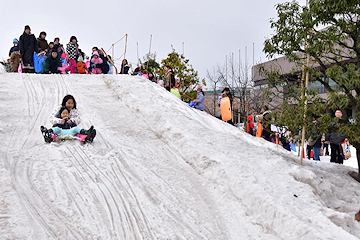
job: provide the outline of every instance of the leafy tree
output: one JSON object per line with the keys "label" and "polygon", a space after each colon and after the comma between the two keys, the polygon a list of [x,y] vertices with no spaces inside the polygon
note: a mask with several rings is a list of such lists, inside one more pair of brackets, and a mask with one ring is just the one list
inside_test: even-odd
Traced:
{"label": "leafy tree", "polygon": [[[180,80],[179,89],[180,92],[183,97],[186,92],[192,92],[200,82],[200,80],[198,76],[198,72],[194,70],[194,68],[189,63],[190,60],[185,58],[185,56],[178,53],[174,50],[170,53],[169,53],[167,58],[162,60],[160,69],[158,73],[159,74],[163,76],[165,75],[164,67],[168,65],[172,68],[175,75],[175,79],[179,79]],[[203,79],[201,84],[206,85],[204,79]]]}
{"label": "leafy tree", "polygon": [[154,73],[159,71],[160,65],[156,60],[156,53],[148,53],[143,57],[143,61],[145,62],[141,62],[141,69],[142,71],[145,70],[148,72]]}
{"label": "leafy tree", "polygon": [[[278,13],[278,20],[271,20],[271,26],[275,33],[265,41],[264,50],[268,57],[273,57],[279,55],[285,55],[289,60],[298,63],[292,74],[284,77],[281,73],[268,72],[268,78],[272,86],[285,82],[289,91],[278,118],[285,124],[296,132],[299,126],[306,124],[311,125],[311,116],[319,116],[323,130],[330,121],[335,121],[339,126],[339,132],[344,134],[354,146],[357,151],[358,166],[360,171],[360,40],[360,0],[309,0],[309,7],[300,6],[298,2],[294,1],[278,4],[276,8]],[[299,76],[304,76],[305,69],[301,67],[307,54],[310,56],[310,82],[318,81],[324,86],[328,94],[328,99],[317,98],[316,93],[306,90]],[[350,120],[340,124],[324,111],[328,110],[345,109],[352,109],[354,113]],[[311,103],[306,112],[305,122],[303,116],[305,98]],[[307,97],[301,98],[301,94],[307,93]],[[360,172],[355,176],[360,180]],[[331,80],[335,83],[331,85]]]}

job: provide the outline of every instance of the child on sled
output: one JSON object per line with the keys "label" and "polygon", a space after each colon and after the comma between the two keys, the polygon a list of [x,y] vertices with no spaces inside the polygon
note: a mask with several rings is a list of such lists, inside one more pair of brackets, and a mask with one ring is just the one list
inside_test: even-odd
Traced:
{"label": "child on sled", "polygon": [[59,117],[62,119],[60,123],[54,125],[53,128],[49,129],[43,126],[41,126],[41,131],[43,135],[45,142],[50,143],[54,141],[54,135],[52,134],[56,134],[56,136],[74,136],[77,134],[87,135],[84,141],[87,142],[91,143],[96,135],[96,131],[92,126],[87,130],[81,128],[73,125],[71,120],[69,120],[69,114],[70,110],[65,107],[61,107],[60,111],[59,112]]}

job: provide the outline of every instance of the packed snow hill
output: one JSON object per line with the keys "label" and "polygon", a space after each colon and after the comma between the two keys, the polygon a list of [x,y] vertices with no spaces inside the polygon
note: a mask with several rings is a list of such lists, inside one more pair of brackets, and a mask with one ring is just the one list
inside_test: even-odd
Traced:
{"label": "packed snow hill", "polygon": [[[113,75],[45,75],[0,73],[0,136],[2,140],[0,147],[0,239],[268,239],[360,239],[360,225],[353,217],[360,208],[360,186],[347,174],[354,168],[325,162],[305,161],[301,166],[297,157],[273,144],[252,136],[203,112],[192,108],[159,86],[141,77]],[[74,95],[82,121],[79,126],[86,129],[93,125],[97,131],[96,137],[91,144],[83,144],[78,141],[69,141],[45,143],[39,126],[52,127],[48,119],[51,112],[67,94]]]}

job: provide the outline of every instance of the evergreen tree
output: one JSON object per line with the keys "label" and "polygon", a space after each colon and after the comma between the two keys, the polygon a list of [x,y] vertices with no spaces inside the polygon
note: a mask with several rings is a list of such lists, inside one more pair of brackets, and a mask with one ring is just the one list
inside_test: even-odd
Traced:
{"label": "evergreen tree", "polygon": [[145,55],[143,59],[144,62],[142,63],[141,61],[141,71],[146,70],[148,72],[154,73],[159,72],[160,65],[159,64],[156,60],[156,53],[149,53]]}
{"label": "evergreen tree", "polygon": [[[185,58],[184,55],[181,55],[174,50],[170,53],[169,53],[167,58],[162,60],[160,69],[158,73],[163,76],[165,75],[164,67],[168,65],[172,68],[175,75],[175,79],[179,79],[180,83],[179,85],[179,89],[184,101],[188,98],[185,96],[189,95],[189,99],[191,98],[189,94],[184,94],[193,91],[200,82],[200,80],[198,76],[198,72],[193,69],[192,65],[188,64],[190,60]],[[203,79],[201,84],[206,85],[204,79]]]}
{"label": "evergreen tree", "polygon": [[[278,20],[271,20],[271,26],[275,31],[274,35],[265,41],[264,50],[269,58],[278,55],[284,55],[291,61],[299,64],[287,78],[275,71],[267,72],[268,78],[273,87],[285,83],[289,92],[278,114],[278,119],[296,133],[303,124],[311,125],[312,116],[319,117],[324,132],[331,120],[339,125],[339,132],[345,135],[357,150],[358,166],[360,170],[360,4],[359,0],[309,0],[310,7],[302,7],[295,1],[277,4]],[[310,56],[310,81],[317,81],[324,86],[328,94],[328,99],[323,99],[317,96],[315,92],[307,91],[307,100],[311,103],[305,113],[307,118],[303,119],[305,98],[300,97],[306,91],[302,83],[301,73],[303,64],[307,54]],[[329,109],[333,110],[340,109],[350,109],[355,113],[344,123],[340,123],[330,115],[324,112]],[[360,179],[360,171],[354,178]],[[335,83],[330,85],[331,80]]]}

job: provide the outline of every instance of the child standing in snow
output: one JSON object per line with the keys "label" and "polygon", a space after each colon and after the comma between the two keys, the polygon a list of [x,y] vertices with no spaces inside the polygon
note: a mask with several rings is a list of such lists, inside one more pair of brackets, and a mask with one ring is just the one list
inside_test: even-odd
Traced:
{"label": "child standing in snow", "polygon": [[63,99],[62,104],[55,109],[52,113],[49,118],[50,122],[54,125],[59,124],[64,124],[64,120],[59,117],[60,108],[65,107],[69,110],[69,116],[67,121],[65,121],[69,124],[73,124],[71,125],[74,126],[78,125],[81,121],[81,120],[80,116],[76,107],[76,102],[73,96],[71,95],[66,95]]}
{"label": "child standing in snow", "polygon": [[19,49],[18,47],[14,47],[12,54],[11,52],[10,60],[11,72],[17,72],[21,59],[21,53],[20,55]]}
{"label": "child standing in snow", "polygon": [[79,56],[77,66],[77,70],[78,74],[85,74],[87,73],[87,69],[86,65],[83,61],[83,57],[81,56]]}
{"label": "child standing in snow", "polygon": [[46,142],[51,143],[53,140],[52,134],[61,135],[75,136],[76,134],[80,134],[87,135],[86,139],[84,140],[87,142],[92,142],[92,141],[96,134],[96,129],[95,131],[92,125],[89,129],[90,130],[86,130],[76,126],[73,126],[71,120],[69,120],[70,116],[69,112],[71,111],[65,107],[61,107],[57,116],[57,117],[61,119],[61,123],[56,124],[53,128],[49,129],[48,129],[43,126],[41,126],[41,131],[43,135]]}
{"label": "child standing in snow", "polygon": [[98,65],[99,63],[99,65],[103,63],[103,61],[100,57],[98,52],[96,51],[94,51],[93,54],[91,61],[92,71],[93,74],[101,74],[102,72],[101,68],[96,67],[96,65]]}

